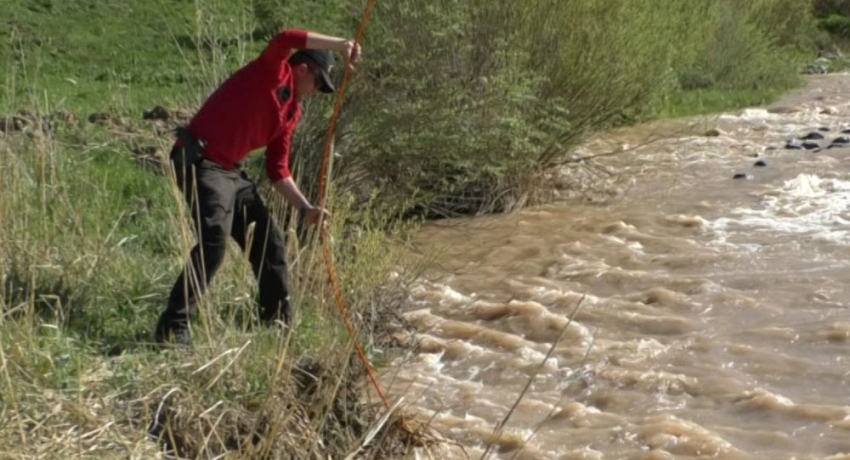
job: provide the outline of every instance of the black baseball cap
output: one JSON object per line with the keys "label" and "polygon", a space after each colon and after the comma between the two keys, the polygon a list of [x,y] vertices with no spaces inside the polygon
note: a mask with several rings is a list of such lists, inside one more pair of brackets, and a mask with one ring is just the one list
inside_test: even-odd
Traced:
{"label": "black baseball cap", "polygon": [[290,58],[291,61],[301,62],[305,59],[311,62],[319,69],[322,83],[318,89],[324,93],[334,93],[335,87],[331,79],[330,74],[334,65],[334,60],[330,52],[326,50],[304,49],[295,52]]}

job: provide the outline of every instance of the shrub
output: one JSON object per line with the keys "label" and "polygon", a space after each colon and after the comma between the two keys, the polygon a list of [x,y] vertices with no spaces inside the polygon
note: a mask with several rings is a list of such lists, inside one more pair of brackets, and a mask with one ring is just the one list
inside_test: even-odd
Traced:
{"label": "shrub", "polygon": [[762,0],[754,2],[742,2],[722,1],[712,3],[701,14],[703,25],[708,27],[708,33],[700,42],[692,43],[699,48],[698,58],[678,68],[680,88],[684,90],[714,88],[737,91],[741,90],[760,91],[790,88],[800,81],[796,72],[815,29],[805,8],[798,3],[784,0]]}
{"label": "shrub", "polygon": [[556,163],[586,132],[637,119],[673,85],[672,62],[694,51],[672,46],[681,34],[690,29],[690,10],[673,0],[656,0],[654,11],[640,1],[577,1],[487,2],[466,0],[431,3],[403,0],[379,3],[368,33],[367,49],[373,50],[350,94],[338,141],[342,186],[367,190],[377,185],[385,202],[397,204],[402,201],[430,216],[508,210],[533,198],[533,186],[542,171]]}
{"label": "shrub", "polygon": [[340,186],[366,192],[377,186],[382,202],[405,205],[433,216],[508,210],[535,197],[530,185],[588,132],[644,119],[657,113],[672,91],[706,88],[759,90],[786,88],[797,82],[794,53],[805,45],[807,13],[798,7],[799,21],[782,15],[790,0],[763,0],[745,3],[722,0],[695,4],[673,0],[582,0],[569,1],[535,0],[526,2],[459,0],[426,3],[409,0],[379,3],[365,43],[370,54],[350,92],[338,138]]}
{"label": "shrub", "polygon": [[836,37],[844,39],[850,39],[850,19],[846,16],[835,14],[829,16],[820,20],[819,23],[820,28]]}
{"label": "shrub", "polygon": [[836,14],[846,16],[850,16],[850,1],[846,0],[813,0],[813,11],[816,17],[821,18]]}

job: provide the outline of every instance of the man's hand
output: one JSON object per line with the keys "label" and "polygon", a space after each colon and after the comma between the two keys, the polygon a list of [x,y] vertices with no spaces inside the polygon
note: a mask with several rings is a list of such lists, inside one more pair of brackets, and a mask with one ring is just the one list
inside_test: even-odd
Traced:
{"label": "man's hand", "polygon": [[315,49],[334,50],[340,52],[344,59],[345,66],[352,70],[359,61],[361,54],[361,46],[353,40],[345,39],[321,34],[314,32],[308,32],[306,46],[309,49]]}
{"label": "man's hand", "polygon": [[356,65],[359,61],[361,53],[361,48],[359,44],[353,41],[347,41],[344,43],[344,47],[341,52],[344,58],[345,64],[349,69],[353,71]]}
{"label": "man's hand", "polygon": [[326,225],[327,219],[331,217],[331,213],[327,210],[323,208],[310,207],[304,211],[304,217],[307,222],[311,225],[318,225],[321,220],[323,224],[323,226]]}

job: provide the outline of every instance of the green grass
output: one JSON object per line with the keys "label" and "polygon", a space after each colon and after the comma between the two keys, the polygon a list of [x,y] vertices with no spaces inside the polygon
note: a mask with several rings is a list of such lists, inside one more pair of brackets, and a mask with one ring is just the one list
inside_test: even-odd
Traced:
{"label": "green grass", "polygon": [[[105,2],[101,7],[74,2],[50,2],[16,1],[5,7],[12,9],[3,17],[2,34],[5,38],[4,68],[20,70],[7,74],[7,85],[14,84],[18,87],[25,82],[35,87],[48,89],[51,101],[73,109],[90,110],[99,109],[120,99],[134,83],[140,82],[159,66],[152,60],[158,55],[162,57],[161,65],[166,69],[177,64],[179,58],[160,33],[154,34],[150,27],[164,12],[140,14],[152,20],[149,24],[131,22],[126,2]],[[169,92],[164,81],[158,81],[164,92]],[[122,40],[130,45],[121,46]],[[169,51],[157,53],[157,49]],[[13,78],[18,81],[9,82]]]}
{"label": "green grass", "polygon": [[[3,41],[0,63],[5,70],[7,86],[17,87],[8,97],[27,95],[40,100],[45,97],[55,105],[82,112],[119,108],[130,111],[156,103],[168,106],[179,106],[194,102],[208,90],[198,84],[210,70],[199,67],[203,61],[231,70],[255,53],[258,45],[249,50],[243,46],[252,43],[244,39],[253,31],[251,15],[244,2],[219,1],[199,3],[175,0],[151,0],[140,2],[126,2],[118,0],[65,1],[51,0],[13,0],[0,8],[0,37]],[[205,41],[213,31],[220,38],[217,50],[202,46],[200,51],[193,51],[195,43]],[[215,24],[216,30],[209,30],[207,24]],[[30,104],[29,99],[17,103]]]}
{"label": "green grass", "polygon": [[83,113],[107,110],[135,113],[158,104],[170,107],[194,107],[228,74],[256,56],[278,25],[292,27],[312,28],[326,33],[351,34],[351,30],[340,30],[342,11],[349,11],[349,4],[298,0],[282,2],[277,0],[149,0],[128,2],[120,0],[8,0],[0,8],[0,68],[4,70],[6,87],[13,90],[0,95],[0,106],[29,107],[33,101],[49,100],[52,105]]}
{"label": "green grass", "polygon": [[673,118],[686,117],[720,112],[767,104],[776,101],[784,92],[777,90],[730,90],[708,89],[701,90],[680,91],[672,94],[669,98],[665,107],[660,113],[660,118]]}

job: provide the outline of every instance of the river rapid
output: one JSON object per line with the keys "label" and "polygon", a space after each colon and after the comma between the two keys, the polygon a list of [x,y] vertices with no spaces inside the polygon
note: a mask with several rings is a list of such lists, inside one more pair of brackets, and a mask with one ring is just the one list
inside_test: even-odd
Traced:
{"label": "river rapid", "polygon": [[[565,167],[565,183],[583,181],[610,194],[564,190],[557,202],[504,215],[428,223],[415,237],[422,252],[440,255],[428,278],[416,287],[404,314],[415,328],[410,338],[419,342],[418,353],[395,358],[382,378],[393,396],[400,396],[446,438],[464,447],[432,452],[433,458],[480,458],[491,440],[491,458],[510,459],[850,459],[850,171],[850,147],[825,148],[850,125],[850,74],[809,77],[807,85],[772,105],[699,118],[652,123],[593,136],[574,152],[575,157],[621,152],[595,159],[593,169]],[[820,151],[785,149],[786,140],[823,128]]]}

